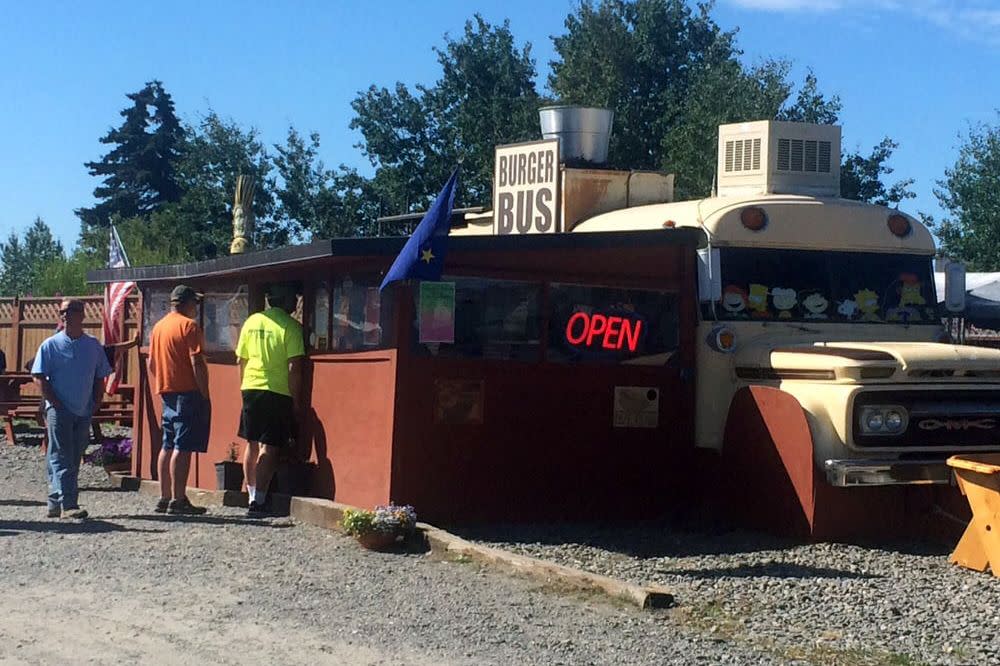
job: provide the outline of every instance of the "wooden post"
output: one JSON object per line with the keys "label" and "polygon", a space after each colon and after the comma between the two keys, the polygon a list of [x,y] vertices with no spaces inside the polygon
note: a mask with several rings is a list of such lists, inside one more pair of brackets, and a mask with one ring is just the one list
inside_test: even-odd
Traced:
{"label": "wooden post", "polygon": [[15,297],[14,305],[12,313],[12,326],[10,338],[14,346],[14,360],[13,371],[18,372],[23,371],[23,356],[21,346],[21,338],[20,327],[23,316],[23,300],[19,297]]}

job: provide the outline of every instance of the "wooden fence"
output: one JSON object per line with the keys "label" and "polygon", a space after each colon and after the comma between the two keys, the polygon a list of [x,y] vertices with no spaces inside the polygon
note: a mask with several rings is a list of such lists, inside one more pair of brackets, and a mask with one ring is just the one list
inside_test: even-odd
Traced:
{"label": "wooden fence", "polygon": [[[0,298],[0,349],[5,352],[7,360],[7,372],[23,372],[27,363],[32,361],[41,342],[54,333],[58,322],[58,310],[61,298]],[[79,297],[85,304],[84,330],[98,340],[102,340],[102,320],[103,296]],[[122,340],[130,339],[141,326],[138,296],[132,296],[127,300]],[[138,378],[138,348],[131,348],[123,364],[123,383],[134,384]],[[25,386],[22,392],[27,394],[35,391],[34,386]]]}

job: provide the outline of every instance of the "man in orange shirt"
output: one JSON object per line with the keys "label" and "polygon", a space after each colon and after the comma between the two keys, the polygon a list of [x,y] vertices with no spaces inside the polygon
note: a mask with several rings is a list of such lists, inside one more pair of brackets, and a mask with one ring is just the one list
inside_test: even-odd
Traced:
{"label": "man in orange shirt", "polygon": [[192,505],[185,493],[192,452],[207,452],[211,407],[209,395],[207,366],[203,357],[204,333],[195,321],[202,295],[185,285],[178,285],[171,293],[172,310],[153,327],[150,340],[149,370],[153,380],[153,390],[162,397],[162,443],[158,463],[161,497],[154,510],[160,513],[198,515],[206,513],[206,508]]}

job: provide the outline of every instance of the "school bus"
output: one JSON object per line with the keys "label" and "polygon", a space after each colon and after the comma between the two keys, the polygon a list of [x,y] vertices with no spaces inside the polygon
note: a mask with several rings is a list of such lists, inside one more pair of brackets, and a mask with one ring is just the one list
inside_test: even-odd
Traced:
{"label": "school bus", "polygon": [[837,536],[856,532],[850,523],[871,523],[873,531],[914,517],[914,495],[901,487],[920,486],[926,503],[939,502],[926,486],[949,487],[953,480],[945,458],[959,452],[1000,451],[1000,351],[949,344],[936,301],[933,236],[916,218],[898,210],[840,198],[840,128],[833,126],[765,121],[720,126],[716,196],[699,200],[631,207],[590,217],[571,229],[576,233],[697,227],[704,231],[708,245],[700,252],[698,341],[696,367],[696,446],[723,453],[735,484],[743,489],[744,512],[768,517],[759,522],[800,521],[813,536]]}

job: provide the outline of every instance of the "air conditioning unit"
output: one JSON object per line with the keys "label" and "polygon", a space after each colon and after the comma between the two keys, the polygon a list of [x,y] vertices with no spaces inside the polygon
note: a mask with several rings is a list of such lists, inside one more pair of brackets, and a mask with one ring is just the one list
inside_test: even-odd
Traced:
{"label": "air conditioning unit", "polygon": [[718,196],[743,196],[759,194],[798,194],[835,197],[840,196],[840,164],[841,130],[839,126],[777,121],[757,121],[719,126],[719,141],[717,185]]}

